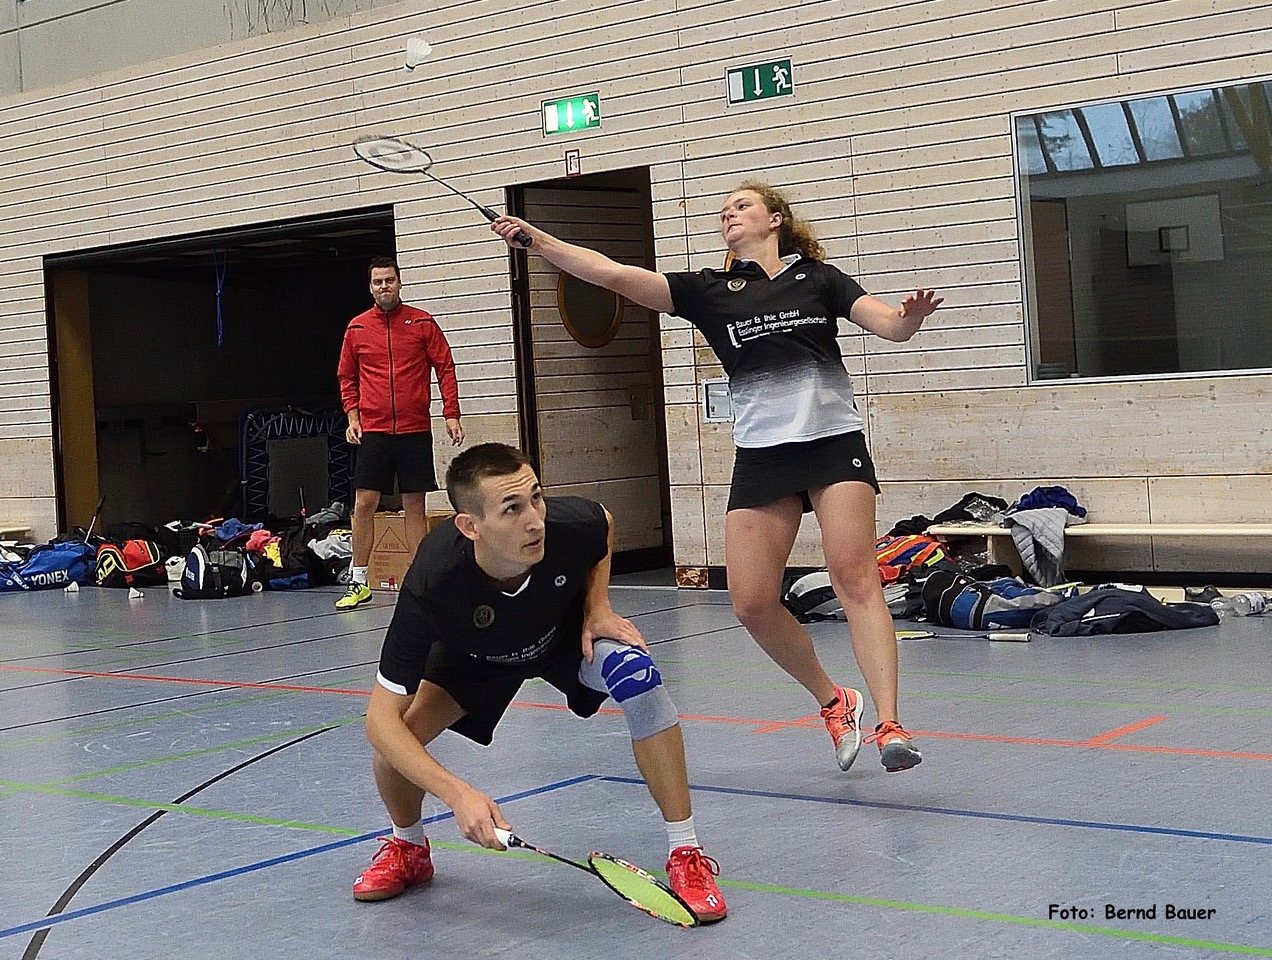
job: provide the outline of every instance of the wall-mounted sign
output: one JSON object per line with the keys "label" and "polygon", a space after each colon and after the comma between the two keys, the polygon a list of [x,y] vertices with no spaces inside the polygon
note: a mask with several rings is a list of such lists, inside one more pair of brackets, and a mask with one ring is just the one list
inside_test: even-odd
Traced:
{"label": "wall-mounted sign", "polygon": [[542,105],[543,134],[546,136],[563,133],[578,132],[601,127],[600,97],[598,93],[591,93],[554,100],[544,101]]}
{"label": "wall-mounted sign", "polygon": [[772,62],[728,69],[726,73],[726,87],[728,104],[737,104],[793,94],[794,88],[793,67],[790,58]]}

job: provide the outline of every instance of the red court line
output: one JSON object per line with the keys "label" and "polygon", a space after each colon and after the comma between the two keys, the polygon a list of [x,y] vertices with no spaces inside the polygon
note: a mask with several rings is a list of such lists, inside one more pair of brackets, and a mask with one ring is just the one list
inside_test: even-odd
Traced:
{"label": "red court line", "polygon": [[1128,734],[1166,720],[1166,716],[1156,716],[1116,729],[1089,739],[1084,743],[1091,746],[1106,744]]}
{"label": "red court line", "polygon": [[[1272,755],[1242,752],[1126,744],[1107,742],[1110,737],[1122,735],[1165,718],[1150,718],[1137,724],[1101,735],[1086,741],[1077,741],[914,730],[914,735],[943,739],[1142,752],[1173,755],[1260,760],[1272,760]],[[83,671],[0,664],[1,670],[113,679],[127,679],[226,687],[341,694],[370,697],[367,690],[171,677],[152,675]],[[817,729],[821,726],[819,717],[786,722],[763,719],[680,714],[679,719],[755,726],[760,729],[799,728]],[[512,706],[563,711],[570,709],[565,705],[514,701]],[[606,707],[600,713],[617,714],[622,710]]]}
{"label": "red court line", "polygon": [[238,688],[246,688],[356,695],[369,697],[370,691],[351,689],[237,681],[173,677],[154,675],[87,671],[0,664],[0,669],[14,671],[115,679],[126,679]]}

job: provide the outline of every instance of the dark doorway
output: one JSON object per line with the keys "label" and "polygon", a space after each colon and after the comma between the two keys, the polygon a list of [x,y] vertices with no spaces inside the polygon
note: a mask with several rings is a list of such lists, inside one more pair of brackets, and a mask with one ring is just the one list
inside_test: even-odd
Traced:
{"label": "dark doorway", "polygon": [[[100,496],[106,498],[99,524],[133,520],[150,523],[238,514],[241,501],[238,445],[240,420],[248,409],[291,406],[315,412],[340,406],[335,370],[347,320],[370,304],[365,270],[372,255],[394,255],[395,235],[392,208],[374,208],[314,219],[290,221],[51,258],[44,264],[50,304],[49,335],[61,527],[86,524]],[[327,494],[325,470],[308,455],[283,465],[288,484],[306,488],[311,511]]]}

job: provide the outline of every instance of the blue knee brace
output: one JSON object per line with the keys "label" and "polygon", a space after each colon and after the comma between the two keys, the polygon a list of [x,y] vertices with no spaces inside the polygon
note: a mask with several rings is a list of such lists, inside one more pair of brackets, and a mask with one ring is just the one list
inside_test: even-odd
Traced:
{"label": "blue knee brace", "polygon": [[662,683],[661,676],[647,651],[610,640],[599,640],[594,645],[594,657],[590,664],[585,661],[580,667],[580,681],[590,688],[608,692],[623,710],[633,741],[643,740],[675,725],[678,721],[676,709]]}

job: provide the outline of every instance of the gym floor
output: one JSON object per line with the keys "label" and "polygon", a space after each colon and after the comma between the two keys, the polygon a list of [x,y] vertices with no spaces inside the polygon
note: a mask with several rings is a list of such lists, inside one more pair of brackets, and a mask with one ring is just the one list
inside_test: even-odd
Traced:
{"label": "gym floor", "polygon": [[[355,903],[350,886],[389,826],[374,789],[362,719],[392,601],[388,594],[349,614],[332,610],[336,588],[184,603],[153,587],[139,601],[116,589],[0,596],[0,957],[44,960],[466,958],[771,960],[775,958],[1193,958],[1233,953],[1272,957],[1272,826],[1272,616],[1171,633],[1003,644],[964,638],[901,641],[901,711],[926,757],[914,771],[886,774],[872,746],[843,774],[809,697],[764,656],[734,619],[725,593],[650,586],[618,578],[613,602],[644,631],[683,718],[696,820],[707,853],[719,860],[731,917],[715,925],[685,931],[640,914],[579,871],[529,854],[488,852],[461,840],[443,804],[425,801],[438,876],[391,902]],[[620,714],[574,719],[550,686],[528,683],[488,749],[446,733],[433,746],[438,759],[498,800],[517,833],[567,857],[602,849],[661,873],[667,846],[660,819],[637,774]],[[843,624],[813,624],[810,629],[835,680],[862,687]]]}

